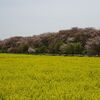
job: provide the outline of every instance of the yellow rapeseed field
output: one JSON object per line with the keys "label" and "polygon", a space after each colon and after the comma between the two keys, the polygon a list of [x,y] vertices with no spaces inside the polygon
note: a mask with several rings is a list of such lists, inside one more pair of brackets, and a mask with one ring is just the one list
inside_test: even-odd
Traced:
{"label": "yellow rapeseed field", "polygon": [[0,54],[0,100],[100,100],[100,58],[98,57],[76,57],[58,56],[36,55],[32,55],[14,54]]}

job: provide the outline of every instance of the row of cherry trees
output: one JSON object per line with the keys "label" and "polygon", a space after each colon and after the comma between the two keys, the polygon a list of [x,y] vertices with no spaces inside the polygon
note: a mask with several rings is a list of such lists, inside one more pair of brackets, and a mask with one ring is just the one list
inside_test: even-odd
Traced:
{"label": "row of cherry trees", "polygon": [[57,54],[74,55],[78,54],[81,55],[95,55],[99,56],[100,54],[100,31],[99,29],[89,28],[71,28],[73,29],[66,30],[62,30],[58,32],[54,33],[46,33],[38,35],[35,35],[31,37],[17,37],[19,36],[9,38],[4,40],[0,41],[0,52],[3,53],[32,53],[39,54],[41,53],[46,54],[44,53],[53,54]]}

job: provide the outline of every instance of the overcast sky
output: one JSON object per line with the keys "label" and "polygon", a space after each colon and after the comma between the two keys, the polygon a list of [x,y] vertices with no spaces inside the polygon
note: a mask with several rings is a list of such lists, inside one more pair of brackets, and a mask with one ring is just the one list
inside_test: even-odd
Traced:
{"label": "overcast sky", "polygon": [[27,36],[31,36],[35,34],[38,34],[46,32],[53,32],[58,31],[62,29],[67,29],[73,27],[93,27],[100,28],[100,0],[0,0],[0,39],[3,39],[12,36],[20,36],[18,35]]}

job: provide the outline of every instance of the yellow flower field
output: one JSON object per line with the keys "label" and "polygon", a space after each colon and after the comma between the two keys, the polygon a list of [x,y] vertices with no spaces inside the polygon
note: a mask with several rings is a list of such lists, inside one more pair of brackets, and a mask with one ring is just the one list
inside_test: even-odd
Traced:
{"label": "yellow flower field", "polygon": [[0,54],[0,100],[100,100],[100,58],[98,57],[76,57],[58,56],[36,55],[32,55],[14,54]]}

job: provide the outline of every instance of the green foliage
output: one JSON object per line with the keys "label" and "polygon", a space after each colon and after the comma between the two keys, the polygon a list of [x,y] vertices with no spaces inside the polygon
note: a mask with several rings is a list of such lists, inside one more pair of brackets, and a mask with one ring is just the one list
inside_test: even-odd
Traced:
{"label": "green foliage", "polygon": [[83,48],[81,44],[82,43],[69,43],[61,45],[60,49],[61,53],[66,54],[82,54],[83,50]]}
{"label": "green foliage", "polygon": [[72,44],[74,45],[74,54],[82,54],[82,53],[84,49],[82,46],[83,45],[79,42],[77,43]]}
{"label": "green foliage", "polygon": [[36,53],[47,53],[48,51],[48,50],[46,46],[42,46],[37,48],[36,49]]}
{"label": "green foliage", "polygon": [[28,52],[28,48],[29,48],[28,44],[23,44],[25,43],[21,44],[20,44],[18,48],[20,53],[27,53]]}
{"label": "green foliage", "polygon": [[49,53],[58,54],[60,53],[60,49],[59,51],[61,44],[62,46],[63,42],[64,41],[55,39],[51,42],[51,45],[50,43],[48,49],[49,47]]}

